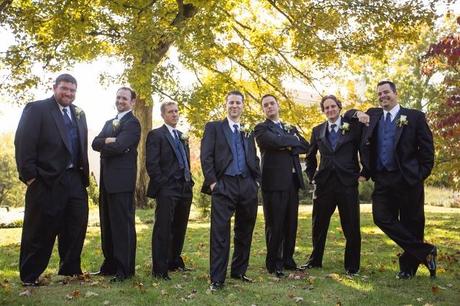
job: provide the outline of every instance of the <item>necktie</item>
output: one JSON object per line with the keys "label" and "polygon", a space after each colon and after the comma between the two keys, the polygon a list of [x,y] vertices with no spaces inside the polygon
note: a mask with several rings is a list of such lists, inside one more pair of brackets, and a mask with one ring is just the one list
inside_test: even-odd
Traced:
{"label": "necktie", "polygon": [[332,147],[335,151],[335,149],[337,143],[338,137],[338,133],[336,129],[337,125],[335,124],[331,124],[330,129],[331,127],[329,136]]}
{"label": "necktie", "polygon": [[77,162],[77,153],[78,149],[77,147],[78,143],[74,136],[73,138],[72,135],[72,130],[73,126],[67,108],[62,109],[63,113],[63,117],[64,123],[66,127],[66,130],[70,144],[71,154],[73,166],[75,166]]}
{"label": "necktie", "polygon": [[233,136],[233,142],[236,154],[236,168],[237,172],[240,172],[240,157],[238,153],[238,148],[239,142],[238,144],[239,131],[237,123],[232,126],[234,127]]}
{"label": "necktie", "polygon": [[391,124],[391,113],[389,112],[387,112],[385,118],[384,125],[384,129],[386,132],[389,128]]}
{"label": "necktie", "polygon": [[187,159],[185,149],[183,143],[180,141],[177,129],[173,129],[174,137],[176,144],[176,146],[180,154],[182,160],[179,162],[181,169],[183,166],[184,172],[184,176],[186,181],[190,181],[191,177],[190,170]]}

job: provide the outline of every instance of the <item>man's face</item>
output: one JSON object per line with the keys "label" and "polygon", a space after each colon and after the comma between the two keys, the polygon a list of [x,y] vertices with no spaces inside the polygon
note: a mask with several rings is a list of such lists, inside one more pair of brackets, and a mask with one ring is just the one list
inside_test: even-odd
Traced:
{"label": "man's face", "polygon": [[169,105],[168,104],[165,108],[164,113],[162,113],[162,119],[163,117],[165,123],[169,125],[169,126],[176,127],[177,124],[179,119],[179,113],[177,105],[173,104]]}
{"label": "man's face", "polygon": [[53,86],[54,95],[55,99],[60,105],[64,107],[68,106],[74,101],[76,93],[77,87],[77,85],[73,83],[69,82],[62,81],[57,84]]}
{"label": "man's face", "polygon": [[238,121],[241,116],[243,109],[243,98],[239,95],[232,95],[234,94],[227,96],[226,106],[227,104],[227,112],[230,119],[234,121]]}
{"label": "man's face", "polygon": [[125,89],[121,89],[117,91],[116,98],[116,106],[117,110],[119,113],[131,110],[135,103],[135,99],[131,99],[131,92]]}
{"label": "man's face", "polygon": [[324,108],[323,112],[328,120],[328,121],[333,122],[335,122],[338,118],[340,114],[341,109],[340,109],[335,100],[331,99],[326,99],[323,104],[323,108]]}
{"label": "man's face", "polygon": [[388,111],[398,104],[397,95],[397,93],[392,90],[389,84],[384,84],[377,87],[377,93],[379,101],[380,104],[383,109]]}
{"label": "man's face", "polygon": [[279,118],[279,105],[275,98],[271,96],[266,96],[268,97],[263,98],[261,103],[262,103],[263,110],[266,117],[267,118],[273,120],[278,120]]}

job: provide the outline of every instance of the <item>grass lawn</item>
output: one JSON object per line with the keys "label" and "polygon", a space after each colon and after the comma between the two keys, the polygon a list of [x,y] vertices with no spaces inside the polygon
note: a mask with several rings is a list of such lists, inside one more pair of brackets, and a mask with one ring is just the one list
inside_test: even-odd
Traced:
{"label": "grass lawn", "polygon": [[[413,280],[398,280],[394,278],[398,270],[397,255],[401,250],[375,226],[368,205],[363,205],[361,214],[362,244],[360,275],[352,278],[345,276],[343,268],[344,240],[337,213],[333,217],[329,230],[322,270],[314,269],[304,273],[292,274],[286,279],[278,280],[267,274],[264,267],[265,251],[263,214],[259,213],[253,240],[250,264],[247,275],[256,281],[250,285],[228,278],[225,289],[211,294],[208,289],[209,243],[209,222],[194,217],[190,220],[183,254],[187,265],[195,270],[184,273],[171,273],[172,282],[159,281],[151,277],[151,250],[152,210],[137,210],[137,232],[138,236],[136,277],[121,284],[110,284],[108,278],[87,276],[81,279],[70,279],[57,276],[58,255],[55,248],[49,266],[44,275],[47,286],[27,290],[21,286],[18,274],[19,245],[21,229],[0,229],[0,305],[172,305],[185,304],[208,305],[228,304],[239,305],[287,305],[291,304],[326,305],[460,305],[460,209],[426,207],[426,240],[436,243],[438,247],[438,279],[430,280],[426,267],[421,267]],[[82,257],[82,268],[87,271],[97,271],[102,261],[98,226],[90,226],[88,230]],[[311,250],[311,211],[303,206],[300,216],[295,258],[298,264],[304,263]],[[90,212],[97,215],[97,208]]]}

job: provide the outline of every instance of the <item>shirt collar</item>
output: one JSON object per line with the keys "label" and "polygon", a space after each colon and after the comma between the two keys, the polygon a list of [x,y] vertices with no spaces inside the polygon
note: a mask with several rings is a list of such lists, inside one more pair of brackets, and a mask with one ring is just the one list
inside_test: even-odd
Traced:
{"label": "shirt collar", "polygon": [[231,131],[232,131],[234,130],[234,126],[235,124],[238,125],[238,129],[240,129],[240,123],[235,122],[231,120],[231,119],[227,117],[228,123]]}
{"label": "shirt collar", "polygon": [[177,130],[177,128],[175,128],[165,123],[165,125],[168,129],[168,130],[173,137],[175,137],[174,132],[174,130]]}
{"label": "shirt collar", "polygon": [[400,106],[401,105],[397,104],[389,111],[383,110],[384,114],[384,118],[386,118],[386,114],[389,112],[391,115],[391,121],[393,121],[396,117],[397,113],[398,114],[400,110]]}
{"label": "shirt collar", "polygon": [[60,110],[62,115],[64,115],[63,109],[67,109],[67,114],[70,118],[72,121],[72,116],[70,106],[66,106],[66,107],[63,106],[57,102],[56,103],[58,106]]}
{"label": "shirt collar", "polygon": [[328,129],[330,132],[331,128],[331,125],[334,124],[337,126],[335,127],[340,127],[341,125],[341,117],[340,115],[336,121],[332,123],[330,121],[326,121],[328,122]]}
{"label": "shirt collar", "polygon": [[131,111],[132,110],[127,110],[129,111],[122,112],[117,114],[117,119],[121,120],[127,113]]}

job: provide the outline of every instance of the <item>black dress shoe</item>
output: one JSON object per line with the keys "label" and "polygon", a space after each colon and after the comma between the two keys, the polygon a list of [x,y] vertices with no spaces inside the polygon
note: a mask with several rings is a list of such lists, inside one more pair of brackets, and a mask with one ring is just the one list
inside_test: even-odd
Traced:
{"label": "black dress shoe", "polygon": [[353,276],[357,276],[359,272],[360,271],[352,270],[346,270],[346,275],[353,277]]}
{"label": "black dress shoe", "polygon": [[153,273],[153,277],[154,277],[158,279],[166,280],[167,281],[171,280],[171,279],[167,273]]}
{"label": "black dress shoe", "polygon": [[92,276],[114,276],[115,274],[116,273],[111,273],[103,271],[98,271],[96,272],[90,272],[89,274]]}
{"label": "black dress shoe", "polygon": [[170,268],[169,271],[171,271],[176,272],[174,271],[181,272],[185,272],[194,271],[190,268],[186,267],[176,267],[174,268]]}
{"label": "black dress shoe", "polygon": [[437,260],[436,262],[437,253],[437,249],[438,248],[434,247],[433,248],[427,256],[425,265],[426,265],[429,271],[431,279],[432,278],[436,278]]}
{"label": "black dress shoe", "polygon": [[34,280],[36,281],[28,282],[22,282],[22,286],[25,287],[36,287],[44,285],[38,280]]}
{"label": "black dress shoe", "polygon": [[236,279],[238,279],[244,282],[252,283],[253,281],[252,279],[243,274],[241,275],[232,274],[231,277],[231,278]]}
{"label": "black dress shoe", "polygon": [[109,282],[113,283],[122,282],[126,280],[126,277],[116,276],[115,276],[109,280],[111,281]]}
{"label": "black dress shoe", "polygon": [[213,292],[223,289],[224,285],[224,283],[222,282],[212,282],[209,289],[210,289],[211,292]]}
{"label": "black dress shoe", "polygon": [[414,276],[411,273],[403,271],[400,271],[396,276],[397,279],[405,280],[410,279]]}
{"label": "black dress shoe", "polygon": [[308,262],[305,264],[300,266],[301,271],[302,270],[316,268],[322,268],[322,265],[318,265],[310,262]]}
{"label": "black dress shoe", "polygon": [[284,268],[285,270],[294,271],[300,270],[299,267],[298,267],[294,265],[295,266],[289,265],[285,265]]}
{"label": "black dress shoe", "polygon": [[282,278],[286,277],[286,275],[283,271],[279,270],[278,270],[276,271],[275,272],[275,276],[278,278]]}

